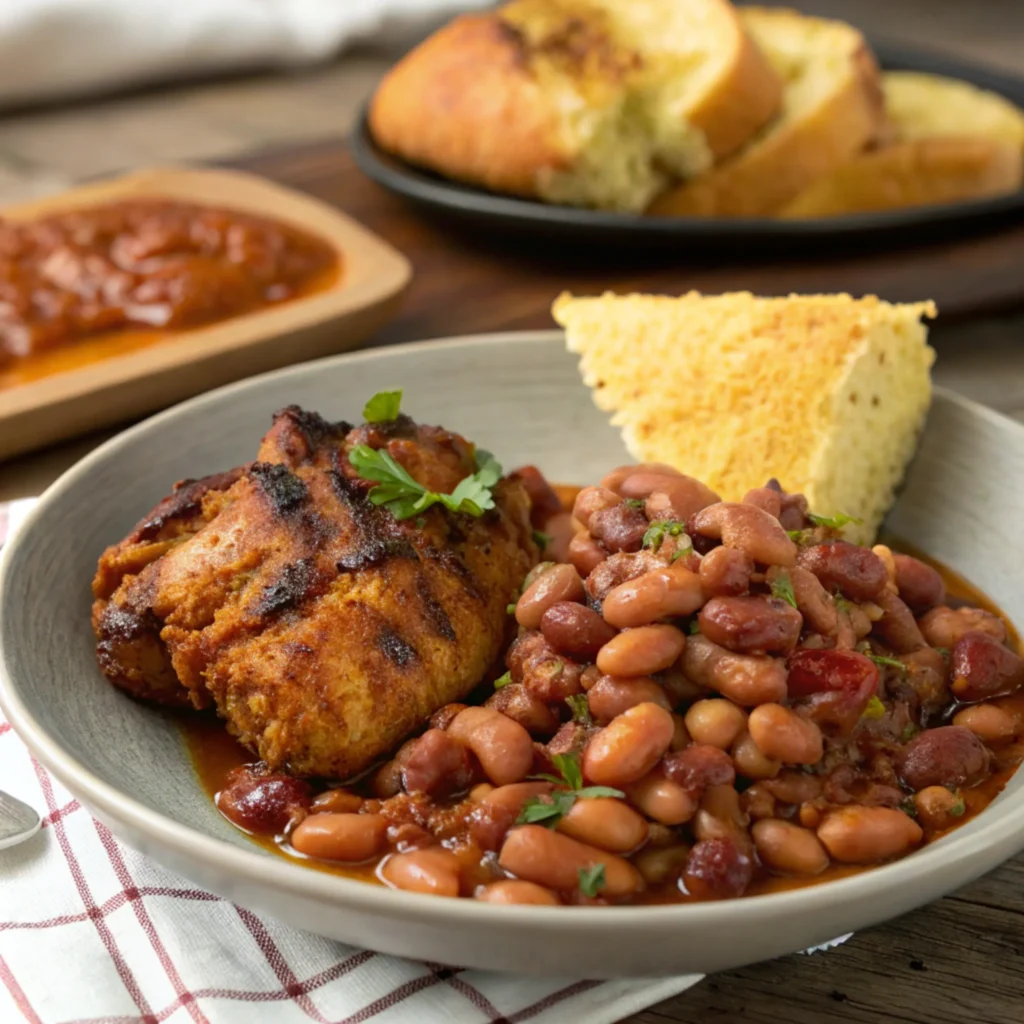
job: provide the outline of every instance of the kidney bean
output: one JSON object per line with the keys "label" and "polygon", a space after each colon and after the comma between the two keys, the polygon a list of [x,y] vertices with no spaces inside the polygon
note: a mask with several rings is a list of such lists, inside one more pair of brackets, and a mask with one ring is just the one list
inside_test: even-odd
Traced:
{"label": "kidney bean", "polygon": [[316,813],[307,817],[295,828],[290,837],[290,843],[299,852],[311,857],[355,863],[367,861],[382,852],[386,844],[387,821],[382,815],[346,813]]}
{"label": "kidney bean", "polygon": [[638,780],[650,771],[668,749],[674,734],[674,724],[671,714],[663,708],[653,703],[643,703],[627,710],[594,735],[586,747],[583,758],[583,775],[594,784],[618,787]]}
{"label": "kidney bean", "polygon": [[909,608],[897,595],[884,589],[874,600],[884,613],[880,619],[873,624],[873,631],[897,654],[909,653],[925,646],[925,639]]}
{"label": "kidney bean", "polygon": [[438,710],[428,719],[428,723],[431,728],[446,730],[456,715],[467,707],[467,704],[455,702],[447,704]]}
{"label": "kidney bean", "polygon": [[540,884],[559,892],[569,892],[579,889],[579,871],[601,863],[605,868],[605,883],[599,895],[613,898],[629,896],[643,887],[642,878],[629,862],[614,854],[580,842],[568,836],[537,825],[525,825],[512,829],[505,841],[499,855],[499,865],[515,876]]}
{"label": "kidney bean", "polygon": [[[794,565],[788,572],[799,612],[812,630],[824,636],[835,636],[838,626],[838,617],[835,602],[815,575],[808,570]],[[769,583],[772,579],[773,569],[768,575]]]}
{"label": "kidney bean", "polygon": [[981,632],[967,632],[962,635],[951,651],[949,670],[952,692],[958,700],[967,702],[982,700],[990,697],[1012,693],[1024,685],[1024,660],[991,636]]}
{"label": "kidney bean", "polygon": [[707,598],[742,595],[748,591],[751,577],[754,571],[754,562],[742,551],[724,546],[713,549],[704,556],[699,565],[699,576],[704,594]]}
{"label": "kidney bean", "polygon": [[610,471],[601,481],[601,487],[620,493],[623,482],[632,476],[643,473],[651,473],[663,476],[680,476],[679,471],[665,463],[652,462],[654,463],[643,463],[620,466]]}
{"label": "kidney bean", "polygon": [[717,747],[696,743],[681,750],[665,755],[661,767],[664,775],[698,800],[708,786],[732,785],[735,780],[735,768],[729,755]]}
{"label": "kidney bean", "polygon": [[669,668],[681,655],[686,644],[686,637],[679,629],[670,625],[650,625],[622,632],[606,643],[597,654],[596,663],[601,672],[610,675],[626,677],[645,676]]}
{"label": "kidney bean", "polygon": [[893,556],[896,584],[899,595],[915,614],[921,614],[932,608],[943,604],[946,596],[945,585],[941,574],[931,566],[909,555],[894,552]]}
{"label": "kidney bean", "polygon": [[782,496],[778,490],[767,486],[752,489],[747,492],[742,499],[742,503],[752,505],[761,509],[777,520],[781,516],[782,506]]}
{"label": "kidney bean", "polygon": [[991,704],[980,704],[960,710],[953,718],[953,725],[967,728],[989,746],[995,746],[1008,742],[1014,738],[1017,732],[1017,724],[1012,716],[1001,708]]}
{"label": "kidney bean", "polygon": [[556,825],[558,830],[580,841],[614,853],[627,853],[639,847],[647,838],[648,826],[644,818],[620,799],[605,797],[578,799]]}
{"label": "kidney bean", "polygon": [[642,703],[654,703],[671,712],[671,705],[664,689],[654,680],[649,677],[626,678],[603,675],[588,692],[588,703],[591,714],[598,723],[606,724],[630,708]]}
{"label": "kidney bean", "polygon": [[731,756],[738,774],[748,779],[759,780],[769,780],[773,778],[779,773],[781,766],[780,762],[769,757],[761,751],[748,731],[744,731],[737,739],[730,751]]}
{"label": "kidney bean", "polygon": [[751,711],[748,721],[748,730],[758,749],[770,759],[789,764],[815,764],[822,759],[824,751],[822,734],[818,726],[779,704],[762,704]]}
{"label": "kidney bean", "polygon": [[522,684],[528,692],[546,703],[557,703],[582,691],[581,680],[583,669],[579,664],[554,652],[541,633],[520,636],[512,645],[506,659],[513,684]]}
{"label": "kidney bean", "polygon": [[695,744],[712,746],[727,751],[739,735],[746,729],[747,715],[745,711],[730,701],[722,698],[714,698],[696,701],[687,711],[685,717],[686,727]]}
{"label": "kidney bean", "polygon": [[888,579],[884,565],[877,555],[867,549],[839,539],[799,549],[797,564],[813,573],[830,593],[839,589],[845,596],[854,601],[874,600],[885,587]]}
{"label": "kidney bean", "polygon": [[616,507],[598,510],[591,515],[589,523],[589,531],[610,553],[640,551],[649,523],[642,511],[625,504],[621,504]]}
{"label": "kidney bean", "polygon": [[590,529],[591,517],[597,512],[614,508],[622,504],[622,496],[609,489],[591,486],[581,489],[576,496],[573,509],[573,515],[586,529]]}
{"label": "kidney bean", "polygon": [[403,789],[407,792],[424,792],[436,798],[443,798],[466,789],[473,780],[474,768],[466,748],[460,741],[448,732],[437,729],[430,729],[417,739],[401,767]]}
{"label": "kidney bean", "polygon": [[531,506],[530,513],[531,523],[535,528],[542,529],[551,517],[562,512],[562,504],[554,490],[536,466],[528,465],[519,468],[509,474],[510,478],[521,482],[529,497]]}
{"label": "kidney bean", "polygon": [[517,722],[534,737],[547,738],[553,735],[559,727],[560,723],[559,717],[552,708],[520,684],[508,684],[495,692],[485,703],[485,707],[493,708]]}
{"label": "kidney bean", "polygon": [[531,882],[517,879],[507,879],[479,886],[473,895],[475,899],[485,902],[507,905],[561,905],[561,901],[556,894],[549,889]]}
{"label": "kidney bean", "polygon": [[540,628],[548,642],[557,652],[581,660],[592,660],[603,646],[616,636],[616,631],[600,615],[584,605],[570,602],[558,602],[547,609],[540,622]]}
{"label": "kidney bean", "polygon": [[528,732],[518,723],[491,708],[470,707],[458,715],[450,725],[447,735],[467,745],[476,756],[489,780],[499,786],[520,781],[531,770],[533,763],[533,743]]}
{"label": "kidney bean", "polygon": [[693,683],[719,693],[738,704],[748,707],[762,703],[782,701],[786,693],[786,667],[780,660],[767,656],[744,655],[729,652],[700,634],[689,637],[683,656],[682,667],[685,674]]}
{"label": "kidney bean", "polygon": [[820,873],[829,865],[829,857],[821,842],[813,831],[780,819],[767,818],[754,823],[751,831],[759,859],[771,869],[785,874],[800,875],[815,875]]}
{"label": "kidney bean", "polygon": [[951,827],[962,818],[966,810],[962,797],[943,786],[929,786],[915,794],[914,800],[918,821],[923,828],[929,831],[937,831]]}
{"label": "kidney bean", "polygon": [[745,892],[753,876],[754,866],[753,861],[746,849],[734,839],[726,837],[699,841],[691,850],[683,874],[683,883],[689,893],[698,898],[710,900],[738,897]]}
{"label": "kidney bean", "polygon": [[329,812],[338,813],[355,813],[360,809],[363,803],[363,798],[341,787],[327,790],[319,794],[313,799],[310,809],[311,813]]}
{"label": "kidney bean", "polygon": [[971,786],[980,781],[988,771],[991,756],[982,741],[969,729],[959,726],[944,726],[922,732],[902,748],[897,759],[898,770],[903,780],[911,789],[920,790],[932,785]]}
{"label": "kidney bean", "polygon": [[627,786],[625,790],[628,800],[648,817],[664,825],[677,826],[690,820],[697,810],[698,802],[694,795],[655,769],[636,782]]}
{"label": "kidney bean", "polygon": [[577,570],[582,577],[586,578],[608,558],[608,551],[586,531],[575,533],[568,546],[568,560]]}
{"label": "kidney bean", "polygon": [[647,847],[634,856],[633,863],[647,884],[653,886],[661,886],[677,880],[684,868],[690,852],[689,845],[681,844],[663,848]]}
{"label": "kidney bean", "polygon": [[614,588],[629,580],[635,579],[647,572],[664,568],[664,559],[648,549],[633,553],[620,552],[609,557],[586,579],[586,591],[592,603],[601,604]]}
{"label": "kidney bean", "polygon": [[710,641],[736,653],[757,654],[784,652],[792,649],[798,641],[804,621],[799,612],[785,601],[777,598],[757,596],[713,597],[701,610],[698,618],[701,633]]}
{"label": "kidney bean", "polygon": [[784,770],[776,778],[759,783],[781,802],[797,805],[815,800],[821,796],[822,790],[821,779],[815,775],[810,775],[800,771]]}
{"label": "kidney bean", "polygon": [[690,517],[687,526],[687,533],[713,540],[720,540],[726,546],[744,551],[755,563],[788,567],[794,565],[797,559],[797,548],[778,521],[760,508],[739,503],[721,502],[703,509]]}
{"label": "kidney bean", "polygon": [[293,821],[301,817],[312,802],[312,793],[308,783],[283,773],[271,772],[264,762],[238,766],[226,775],[224,786],[215,797],[216,807],[233,823],[244,830],[256,833],[277,834],[283,833]]}
{"label": "kidney bean", "polygon": [[777,807],[776,800],[772,793],[767,790],[763,782],[750,785],[740,796],[740,806],[750,819],[756,821],[777,817]]}
{"label": "kidney bean", "polygon": [[533,798],[550,794],[553,788],[551,784],[543,781],[529,781],[497,787],[482,797],[466,819],[470,834],[475,842],[484,850],[499,851],[509,829],[514,825],[526,802]]}
{"label": "kidney bean", "polygon": [[928,644],[934,647],[940,647],[952,651],[956,644],[966,633],[977,631],[987,634],[1000,643],[1005,643],[1007,636],[1006,626],[1000,618],[981,608],[963,607],[955,609],[944,606],[931,609],[920,618],[918,624]]}
{"label": "kidney bean", "polygon": [[843,650],[820,650],[800,649],[789,656],[787,685],[789,698],[807,710],[809,718],[820,727],[827,727],[844,736],[854,729],[872,696],[876,694],[879,682],[879,669],[869,658],[856,652]]}
{"label": "kidney bean", "polygon": [[393,887],[407,891],[452,897],[458,896],[460,887],[460,861],[454,853],[438,845],[408,852],[393,854],[384,861],[379,871],[379,877]]}
{"label": "kidney bean", "polygon": [[699,576],[679,563],[649,571],[638,577],[620,584],[609,592],[602,603],[602,612],[605,620],[614,627],[621,629],[644,626],[665,618],[689,616],[705,602]]}
{"label": "kidney bean", "polygon": [[739,794],[731,784],[708,787],[702,797],[692,826],[695,837],[700,840],[729,837],[735,837],[745,844],[750,843],[746,831],[750,820],[741,807]]}
{"label": "kidney bean", "polygon": [[578,532],[572,514],[564,511],[554,515],[543,524],[543,531],[547,537],[547,541],[541,553],[558,563],[570,563],[570,544]]}
{"label": "kidney bean", "polygon": [[537,629],[545,612],[557,603],[584,600],[585,594],[582,580],[577,570],[572,565],[560,564],[553,566],[536,578],[525,590],[516,604],[515,616],[518,624],[528,629]]}
{"label": "kidney bean", "polygon": [[921,841],[924,833],[915,821],[902,811],[885,807],[868,807],[855,805],[830,811],[817,830],[817,835],[833,859],[845,863],[873,863],[896,857]]}

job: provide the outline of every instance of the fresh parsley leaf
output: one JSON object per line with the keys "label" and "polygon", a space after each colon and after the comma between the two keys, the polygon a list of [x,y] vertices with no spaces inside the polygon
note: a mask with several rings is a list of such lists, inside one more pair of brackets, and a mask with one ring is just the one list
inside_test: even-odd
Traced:
{"label": "fresh parsley leaf", "polygon": [[950,649],[943,647],[935,647],[934,649],[940,653],[943,657],[948,659],[950,656]]}
{"label": "fresh parsley leaf", "polygon": [[865,652],[866,656],[877,665],[895,668],[905,673],[907,669],[906,665],[902,662],[895,658],[879,655],[869,652]]}
{"label": "fresh parsley leaf", "polygon": [[644,535],[642,547],[656,550],[661,544],[666,535],[676,537],[684,534],[685,528],[685,523],[677,521],[665,520],[652,523]]}
{"label": "fresh parsley leaf", "polygon": [[376,393],[366,404],[363,411],[363,418],[368,423],[375,423],[391,421],[398,417],[400,410],[400,405],[403,393],[402,388],[392,391],[384,391]]}
{"label": "fresh parsley leaf", "polygon": [[611,787],[601,786],[591,786],[582,788],[573,794],[578,798],[585,799],[608,798],[614,798],[623,799],[625,796],[624,792]]}
{"label": "fresh parsley leaf", "polygon": [[578,694],[566,698],[566,703],[571,709],[573,721],[588,727],[594,723],[590,711],[588,701],[586,694]]}
{"label": "fresh parsley leaf", "polygon": [[580,868],[578,872],[580,889],[583,894],[591,898],[596,897],[606,884],[604,864],[598,863],[585,868]]}
{"label": "fresh parsley leaf", "polygon": [[795,530],[787,530],[786,532],[790,539],[799,544],[803,543],[807,537],[808,531],[801,529]]}
{"label": "fresh parsley leaf", "polygon": [[532,534],[533,540],[542,553],[543,553],[551,540],[550,535],[538,530],[534,530]]}
{"label": "fresh parsley leaf", "polygon": [[783,570],[778,573],[772,580],[770,586],[772,596],[782,600],[790,604],[793,608],[797,608],[797,603],[791,579],[788,573]]}
{"label": "fresh parsley leaf", "polygon": [[377,483],[369,492],[370,501],[377,506],[384,505],[397,520],[404,520],[420,514],[439,502],[451,511],[478,517],[495,506],[491,489],[501,477],[501,467],[488,452],[477,451],[477,472],[461,481],[450,495],[429,491],[410,476],[408,472],[386,451],[373,449],[365,445],[354,446],[349,455],[349,461],[362,478]]}
{"label": "fresh parsley leaf", "polygon": [[966,805],[962,796],[959,792],[954,790],[953,793],[956,799],[947,812],[951,817],[958,818],[962,816],[966,813]]}
{"label": "fresh parsley leaf", "polygon": [[700,635],[700,628],[698,619],[694,617],[689,624],[688,629],[689,635]]}
{"label": "fresh parsley leaf", "polygon": [[904,728],[901,734],[900,739],[902,743],[907,743],[917,735],[920,731],[919,727],[912,723],[908,723]]}
{"label": "fresh parsley leaf", "polygon": [[915,801],[912,797],[908,797],[899,804],[899,809],[908,815],[913,818],[917,818],[918,813]]}
{"label": "fresh parsley leaf", "polygon": [[671,559],[671,564],[683,557],[687,556],[692,553],[693,547],[689,537],[685,535],[681,535],[685,543],[679,543],[676,550]]}
{"label": "fresh parsley leaf", "polygon": [[638,510],[643,510],[645,503],[643,499],[627,499],[623,502],[627,508]]}
{"label": "fresh parsley leaf", "polygon": [[565,785],[572,790],[579,790],[582,786],[582,773],[578,755],[571,753],[553,755],[552,762],[564,781]]}
{"label": "fresh parsley leaf", "polygon": [[510,602],[506,608],[506,613],[509,615],[514,615],[517,607],[517,602]]}
{"label": "fresh parsley leaf", "polygon": [[869,720],[875,720],[880,719],[886,715],[886,708],[884,704],[877,695],[873,695],[869,700],[862,714],[862,717]]}
{"label": "fresh parsley leaf", "polygon": [[510,671],[506,671],[503,675],[496,679],[493,684],[495,689],[499,689],[511,683],[511,678]]}
{"label": "fresh parsley leaf", "polygon": [[831,517],[821,516],[808,512],[807,517],[814,525],[826,527],[834,529],[839,529],[847,525],[861,525],[864,520],[841,513]]}
{"label": "fresh parsley leaf", "polygon": [[519,815],[516,820],[516,824],[524,824],[541,823],[548,827],[554,827],[563,816],[568,813],[575,801],[575,795],[563,790],[554,792],[550,796],[544,795],[533,797],[525,802]]}

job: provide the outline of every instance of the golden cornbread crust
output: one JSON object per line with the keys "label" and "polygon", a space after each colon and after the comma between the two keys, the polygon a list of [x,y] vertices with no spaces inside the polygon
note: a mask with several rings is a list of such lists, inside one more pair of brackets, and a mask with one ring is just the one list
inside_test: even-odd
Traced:
{"label": "golden cornbread crust", "polygon": [[695,291],[679,297],[637,295],[578,298],[563,294],[554,304],[553,316],[566,330],[567,348],[580,355],[580,371],[598,407],[611,413],[631,454],[639,461],[665,462],[705,482],[727,500],[736,500],[775,476],[787,490],[805,492],[814,511],[828,515],[843,512],[863,519],[862,527],[847,529],[851,539],[870,540],[889,506],[913,451],[931,399],[930,369],[934,356],[921,318],[936,315],[934,303],[890,304],[873,296],[815,295],[766,300],[744,292],[705,297]]}

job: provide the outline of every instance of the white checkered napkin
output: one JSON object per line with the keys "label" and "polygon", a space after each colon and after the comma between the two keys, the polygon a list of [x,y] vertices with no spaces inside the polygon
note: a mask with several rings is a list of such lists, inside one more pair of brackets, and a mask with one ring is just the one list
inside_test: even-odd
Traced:
{"label": "white checkered napkin", "polygon": [[[33,839],[0,853],[0,1023],[24,1020],[38,1024],[262,1024],[358,1024],[496,1024],[531,1021],[541,1024],[609,1024],[695,985],[700,976],[604,982],[533,978],[462,970],[398,959],[350,947],[268,921],[196,887],[118,843],[35,760],[0,716],[0,786],[35,807],[43,816],[43,828]],[[0,542],[32,503],[0,506]]]}

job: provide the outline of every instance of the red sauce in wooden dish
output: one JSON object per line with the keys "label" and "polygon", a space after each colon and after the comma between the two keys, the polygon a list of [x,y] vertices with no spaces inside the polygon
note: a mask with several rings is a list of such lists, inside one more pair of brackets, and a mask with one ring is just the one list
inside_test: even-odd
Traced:
{"label": "red sauce in wooden dish", "polygon": [[[204,790],[213,801],[231,771],[253,762],[255,756],[237,743],[214,715],[184,715],[179,719],[190,756]],[[925,843],[932,842],[977,816],[997,797],[1024,759],[1024,692],[986,702],[1006,710],[1018,724],[1018,733],[1014,740],[996,749],[989,775],[979,784],[959,791],[963,801],[963,812],[951,828],[925,831]],[[362,864],[345,864],[306,857],[294,850],[282,838],[267,834],[249,833],[252,841],[269,851],[323,872],[381,885],[379,857]],[[845,878],[873,867],[832,862],[823,872],[812,876],[788,876],[769,872],[760,866],[743,896],[768,894]],[[894,549],[913,555],[940,570],[947,588],[947,602],[950,606],[969,605],[1000,615],[992,601],[960,576],[911,547],[888,537],[884,541]],[[694,902],[694,898],[673,880],[668,884],[651,887],[629,899],[631,903],[658,904]],[[464,884],[470,888],[494,880],[485,864],[463,863]],[[369,782],[375,772],[369,771],[361,780],[344,787],[369,799],[374,798]],[[453,834],[462,828],[460,798],[451,799]],[[578,488],[557,486],[555,490],[566,506],[570,506]],[[488,684],[483,684],[479,693],[468,696],[467,703],[479,703],[493,692]],[[1009,645],[1019,650],[1019,638],[1010,630]],[[320,791],[324,786],[314,784],[314,790]]]}
{"label": "red sauce in wooden dish", "polygon": [[340,269],[340,254],[325,240],[281,222],[241,211],[152,197],[81,208],[30,221],[0,221],[0,389],[153,343],[181,330],[209,324],[293,299],[333,283]]}

